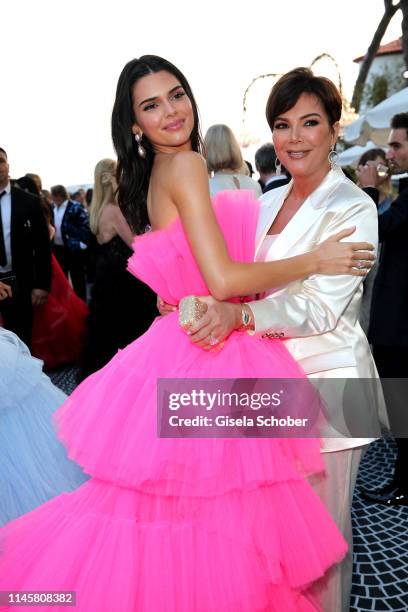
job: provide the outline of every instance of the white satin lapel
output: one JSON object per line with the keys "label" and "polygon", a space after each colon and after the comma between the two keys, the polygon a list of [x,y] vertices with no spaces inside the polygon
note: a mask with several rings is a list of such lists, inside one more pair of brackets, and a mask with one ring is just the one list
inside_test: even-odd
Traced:
{"label": "white satin lapel", "polygon": [[318,219],[321,215],[325,213],[325,208],[314,209],[309,198],[308,198],[279,235],[271,247],[269,252],[273,259],[282,259],[292,249],[295,244],[301,241],[310,228]]}
{"label": "white satin lapel", "polygon": [[256,257],[268,231],[281,207],[292,184],[290,183],[281,188],[274,189],[268,192],[261,197],[261,203],[258,224],[256,238],[256,242],[255,257]]}
{"label": "white satin lapel", "polygon": [[337,186],[340,181],[344,179],[344,175],[340,168],[336,168],[328,173],[325,178],[315,191],[309,196],[272,245],[269,254],[275,259],[280,259],[286,256],[290,256],[289,252],[296,243],[300,242],[313,224],[315,224],[321,215],[325,213],[330,195]]}

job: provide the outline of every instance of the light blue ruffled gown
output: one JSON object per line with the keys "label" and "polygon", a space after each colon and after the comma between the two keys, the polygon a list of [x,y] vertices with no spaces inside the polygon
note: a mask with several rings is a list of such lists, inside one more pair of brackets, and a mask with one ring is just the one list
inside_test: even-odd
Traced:
{"label": "light blue ruffled gown", "polygon": [[55,411],[66,399],[66,395],[51,383],[50,379],[42,372],[42,361],[32,357],[27,347],[14,333],[0,328],[0,526],[17,517],[32,510],[62,492],[74,490],[88,478],[77,465],[68,459],[64,448],[57,438],[53,425],[52,416]]}

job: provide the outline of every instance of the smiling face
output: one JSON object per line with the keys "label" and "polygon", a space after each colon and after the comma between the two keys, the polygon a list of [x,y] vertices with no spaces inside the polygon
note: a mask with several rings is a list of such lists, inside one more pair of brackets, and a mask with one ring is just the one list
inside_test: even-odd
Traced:
{"label": "smiling face", "polygon": [[177,78],[169,72],[163,70],[156,73],[146,75],[138,80],[133,87],[132,91],[133,107],[135,122],[132,128],[134,134],[144,135],[150,142],[156,152],[173,153],[179,150],[191,150],[191,144],[190,138],[194,125],[194,119],[191,101]]}
{"label": "smiling face", "polygon": [[322,180],[330,168],[328,157],[331,147],[336,143],[339,127],[338,121],[331,127],[326,113],[319,99],[314,95],[303,93],[292,108],[276,118],[273,125],[273,143],[280,162],[287,168],[294,178],[302,178]]}

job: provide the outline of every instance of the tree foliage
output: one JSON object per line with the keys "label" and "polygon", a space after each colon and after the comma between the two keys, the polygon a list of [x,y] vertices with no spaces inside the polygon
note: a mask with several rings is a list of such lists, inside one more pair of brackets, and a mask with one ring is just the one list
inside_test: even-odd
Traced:
{"label": "tree foliage", "polygon": [[406,80],[403,78],[404,66],[402,59],[392,66],[386,65],[380,71],[376,71],[376,74],[366,82],[361,99],[360,104],[370,108],[377,105],[391,95],[404,88],[406,84]]}
{"label": "tree foliage", "polygon": [[[406,69],[408,71],[408,0],[400,0],[399,3],[403,18],[402,21],[402,38],[403,56]],[[406,83],[408,86],[408,79]]]}
{"label": "tree foliage", "polygon": [[360,65],[359,73],[355,85],[351,105],[357,113],[359,110],[365,83],[371,66],[387,28],[396,11],[402,8],[402,4],[406,5],[407,14],[407,21],[408,19],[408,0],[401,0],[398,3],[394,4],[392,0],[384,0],[384,14],[375,32],[372,40],[368,48],[363,60]]}

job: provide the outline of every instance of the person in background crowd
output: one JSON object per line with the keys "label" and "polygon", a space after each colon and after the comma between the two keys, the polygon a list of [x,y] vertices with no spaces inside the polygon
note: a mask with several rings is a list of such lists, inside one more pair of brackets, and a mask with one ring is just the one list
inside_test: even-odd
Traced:
{"label": "person in background crowd", "polygon": [[103,159],[96,164],[94,175],[95,180],[90,215],[90,227],[97,240],[95,280],[91,292],[87,325],[86,341],[79,378],[80,380],[103,367],[115,354],[146,331],[158,313],[156,307],[156,296],[149,287],[137,279],[127,271],[127,261],[132,253],[131,247],[133,235],[115,199],[116,188],[116,163],[110,159]]}
{"label": "person in background crowd", "polygon": [[[377,172],[376,184],[376,188],[378,192],[378,205],[377,203],[378,214],[381,214],[387,210],[393,201],[393,197],[391,179],[391,172],[386,154],[382,148],[373,148],[362,154],[358,162],[357,167],[359,168],[363,166],[373,166]],[[357,170],[357,179],[360,172]],[[362,187],[360,181],[358,181],[359,186]]]}
{"label": "person in background crowd", "polygon": [[[45,201],[52,211],[52,198],[51,193],[50,191],[46,189],[42,189],[41,192],[42,195]],[[53,218],[53,215],[52,216]]]}
{"label": "person in background crowd", "polygon": [[254,173],[253,167],[250,161],[244,160],[245,165],[247,166],[248,171],[248,175],[251,179]]}
{"label": "person in background crowd", "polygon": [[[78,364],[82,354],[82,350],[85,322],[88,311],[86,304],[75,293],[58,263],[56,258],[52,253],[52,276],[50,292],[46,303],[37,307],[34,312],[32,334],[32,354],[42,360],[47,369],[69,364]],[[35,195],[40,195],[38,188],[41,183],[40,176],[36,182],[28,174],[16,181],[20,187]],[[42,198],[43,206],[48,225],[50,242],[55,237],[55,229],[52,223],[52,211]]]}
{"label": "person in background crowd", "polygon": [[89,212],[92,200],[93,190],[93,188],[88,188],[86,192],[85,201],[86,199],[86,207],[88,211]]}
{"label": "person in background crowd", "polygon": [[55,229],[53,226],[53,212],[50,204],[43,195],[43,190],[40,188],[41,184],[41,178],[37,175],[31,174],[27,174],[15,181],[15,185],[21,189],[39,198],[42,206],[43,212],[47,222],[50,240],[53,240],[55,233]]}
{"label": "person in background crowd", "polygon": [[[399,196],[394,200],[389,208],[379,215],[378,220],[381,251],[372,297],[368,338],[372,345],[374,358],[383,383],[392,426],[395,414],[401,426],[400,418],[408,414],[408,401],[405,393],[398,390],[398,385],[385,379],[408,378],[408,327],[407,323],[408,303],[408,179],[399,179]],[[366,500],[392,506],[408,505],[408,438],[398,437],[398,431],[394,431],[397,445],[397,455],[393,479],[380,489],[364,493]],[[394,173],[408,173],[408,112],[393,115],[388,142],[387,158]],[[377,203],[380,197],[383,178],[379,175],[376,165],[359,166],[358,174],[360,183]]]}
{"label": "person in background crowd", "polygon": [[259,197],[262,193],[259,184],[254,180],[248,176],[249,172],[248,167],[244,161],[242,155],[239,145],[231,129],[227,126],[223,124],[218,124],[210,127],[207,132],[204,140],[206,151],[207,167],[210,175],[214,173],[210,180],[210,194],[213,196],[220,191],[235,189],[248,189],[254,192],[255,197]]}
{"label": "person in background crowd", "polygon": [[[66,398],[65,394],[52,384],[50,380],[42,371],[42,362],[32,357],[26,345],[13,333],[4,329],[0,329],[0,526],[34,509],[60,493],[74,490],[87,480],[86,476],[76,464],[68,459],[64,448],[57,438],[52,421],[53,413],[59,408]],[[0,301],[4,298],[0,281]]]}
{"label": "person in background crowd", "polygon": [[74,290],[79,297],[86,301],[86,295],[85,252],[88,243],[91,238],[88,215],[82,204],[69,199],[67,191],[65,187],[61,185],[56,185],[51,188],[51,194],[54,206],[54,218],[55,234],[53,251],[62,269],[68,278],[70,276]]}
{"label": "person in background crowd", "polygon": [[257,150],[255,156],[255,162],[256,168],[259,174],[259,182],[262,188],[263,193],[287,184],[290,180],[286,169],[282,165],[278,159],[274,147],[272,143],[266,143]]}
{"label": "person in background crowd", "polygon": [[12,297],[2,301],[0,305],[4,326],[17,334],[27,345],[31,347],[33,309],[45,303],[48,297],[51,281],[51,250],[47,226],[40,199],[21,189],[10,185],[8,160],[6,151],[0,147],[0,279],[7,283],[8,278],[13,290]]}
{"label": "person in background crowd", "polygon": [[72,194],[72,200],[73,200],[80,203],[87,210],[86,195],[85,189],[81,188]]}
{"label": "person in background crowd", "polygon": [[41,178],[38,174],[32,173],[26,173],[25,176],[26,177],[33,180],[36,186],[38,195],[40,195],[41,197],[42,191],[42,183]]}
{"label": "person in background crowd", "polygon": [[[379,194],[378,209],[378,214],[380,215],[389,208],[393,199],[392,194],[391,180],[385,152],[380,148],[374,148],[365,152],[360,158],[358,162],[358,167],[368,165],[373,165],[381,170],[381,176],[377,185]],[[374,282],[378,269],[378,263],[380,258],[381,246],[380,244],[377,253],[377,258],[373,267],[364,281],[363,286],[364,289],[359,318],[360,324],[367,335],[369,325],[372,295]]]}
{"label": "person in background crowd", "polygon": [[[95,281],[96,267],[96,260],[97,256],[98,244],[95,236],[92,232],[91,240],[88,243],[88,247],[86,253],[86,278],[88,286],[92,286]],[[89,215],[92,201],[93,188],[88,188],[85,195],[85,207]]]}

